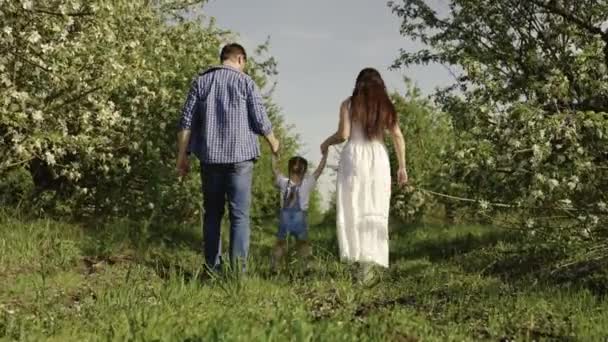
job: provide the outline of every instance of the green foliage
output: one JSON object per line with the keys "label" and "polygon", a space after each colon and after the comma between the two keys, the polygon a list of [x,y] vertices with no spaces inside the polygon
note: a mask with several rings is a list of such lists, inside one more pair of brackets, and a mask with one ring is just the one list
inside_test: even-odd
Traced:
{"label": "green foliage", "polygon": [[449,12],[439,15],[426,2],[418,0],[390,1],[393,11],[403,19],[402,34],[426,44],[426,48],[415,52],[403,51],[395,66],[435,62],[458,66],[455,86],[437,93],[442,110],[450,114],[456,135],[454,148],[446,151],[442,172],[451,180],[449,193],[474,200],[481,213],[491,214],[495,203],[502,203],[513,213],[506,224],[522,228],[532,235],[541,236],[544,242],[551,241],[559,243],[573,252],[577,250],[589,251],[589,246],[600,243],[607,235],[605,227],[608,219],[605,194],[608,165],[606,150],[608,127],[608,89],[605,81],[608,76],[608,32],[601,27],[608,19],[608,1],[598,0],[569,2],[540,0],[488,1],[450,1]]}
{"label": "green foliage", "polygon": [[[213,25],[201,26],[201,19],[194,10],[203,1],[101,1],[58,0],[43,2],[23,1],[0,1],[0,21],[3,27],[0,36],[0,136],[0,175],[3,180],[17,170],[28,170],[34,188],[28,190],[27,204],[40,212],[78,217],[120,216],[147,217],[155,211],[162,211],[160,218],[179,222],[195,218],[200,212],[200,182],[195,165],[192,176],[179,184],[174,169],[176,124],[191,80],[200,70],[217,63],[219,47],[230,37]],[[266,85],[268,76],[276,72],[273,58],[258,59],[268,48],[263,44],[247,70],[262,87]],[[262,217],[268,214],[270,204],[265,196],[268,191],[257,181],[253,192],[262,200],[254,207],[254,216]],[[272,117],[280,137],[285,137],[288,149],[296,145],[283,127],[279,111],[273,107]],[[257,172],[265,183],[269,171],[267,157],[263,157]],[[2,181],[3,200],[16,189],[11,183]]]}

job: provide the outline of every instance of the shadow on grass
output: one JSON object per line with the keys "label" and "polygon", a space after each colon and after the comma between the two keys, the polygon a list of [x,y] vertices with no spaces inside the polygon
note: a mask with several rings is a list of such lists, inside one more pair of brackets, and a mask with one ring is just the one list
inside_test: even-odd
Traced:
{"label": "shadow on grass", "polygon": [[391,260],[427,258],[431,261],[448,261],[458,256],[482,249],[494,246],[501,242],[513,242],[516,238],[512,233],[507,231],[489,228],[476,227],[472,228],[462,227],[447,228],[443,226],[428,226],[426,227],[409,227],[400,232],[394,233],[392,239]]}

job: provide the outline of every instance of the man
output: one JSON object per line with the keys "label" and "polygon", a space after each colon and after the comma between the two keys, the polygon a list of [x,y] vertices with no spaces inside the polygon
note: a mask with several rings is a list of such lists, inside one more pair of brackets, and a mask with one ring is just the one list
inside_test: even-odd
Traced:
{"label": "man", "polygon": [[278,154],[279,142],[275,137],[258,88],[252,79],[243,72],[247,61],[246,50],[240,44],[228,44],[221,51],[221,65],[207,70],[199,75],[193,82],[182,111],[178,136],[178,148],[177,169],[180,176],[185,176],[189,169],[188,153],[193,152],[198,158],[201,164],[201,174],[203,186],[204,208],[203,233],[205,260],[208,268],[218,271],[221,266],[221,223],[227,199],[230,219],[230,257],[232,266],[245,271],[245,264],[248,253],[250,236],[250,219],[249,214],[251,199],[252,177],[254,162],[261,154],[257,136],[264,136],[274,154]]}

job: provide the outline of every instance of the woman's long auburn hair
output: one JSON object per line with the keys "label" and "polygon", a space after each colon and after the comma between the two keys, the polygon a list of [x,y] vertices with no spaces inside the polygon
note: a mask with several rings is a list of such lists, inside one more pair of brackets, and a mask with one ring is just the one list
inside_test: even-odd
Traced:
{"label": "woman's long auburn hair", "polygon": [[371,140],[383,137],[385,129],[392,128],[397,122],[397,115],[393,104],[388,95],[385,84],[379,72],[373,68],[365,68],[359,73],[351,99],[351,111],[352,121],[360,123],[367,138]]}

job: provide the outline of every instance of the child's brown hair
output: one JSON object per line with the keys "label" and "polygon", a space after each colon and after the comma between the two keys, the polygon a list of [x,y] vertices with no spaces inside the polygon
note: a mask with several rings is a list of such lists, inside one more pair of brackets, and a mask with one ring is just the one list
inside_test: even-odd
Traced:
{"label": "child's brown hair", "polygon": [[308,163],[307,160],[299,156],[295,156],[295,157],[290,158],[288,162],[288,166],[289,176],[293,175],[291,174],[296,174],[302,177],[305,175],[308,167]]}

